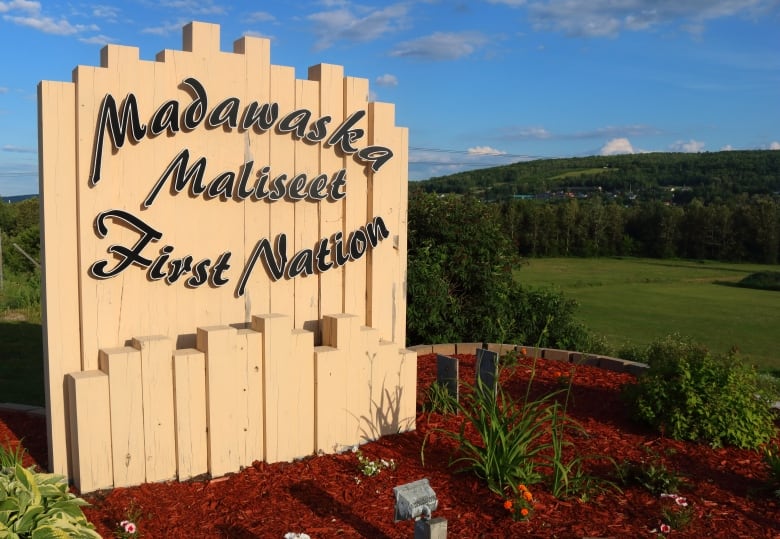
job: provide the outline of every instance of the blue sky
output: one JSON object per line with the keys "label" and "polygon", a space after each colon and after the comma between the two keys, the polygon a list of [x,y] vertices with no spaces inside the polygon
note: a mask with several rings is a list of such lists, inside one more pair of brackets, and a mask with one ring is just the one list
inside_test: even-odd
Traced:
{"label": "blue sky", "polygon": [[334,0],[289,2],[206,0],[51,1],[0,0],[0,196],[37,193],[37,132],[36,87],[40,80],[69,81],[76,65],[99,65],[99,51],[106,42],[137,46],[142,59],[152,60],[161,49],[181,49],[181,27],[193,20],[220,24],[223,50],[231,51],[233,41],[246,34],[271,38],[271,63],[295,67],[297,78],[305,78],[309,66],[323,62],[345,66],[345,75],[369,79],[373,100],[396,103],[396,124],[410,128],[410,180],[535,158],[657,151],[689,152],[752,149],[780,149],[780,0],[521,0],[362,2]]}

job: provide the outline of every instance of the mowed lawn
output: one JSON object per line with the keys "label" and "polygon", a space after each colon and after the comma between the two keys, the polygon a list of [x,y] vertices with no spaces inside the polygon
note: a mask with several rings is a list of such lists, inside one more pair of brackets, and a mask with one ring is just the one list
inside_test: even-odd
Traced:
{"label": "mowed lawn", "polygon": [[780,266],[690,261],[620,258],[578,259],[569,258],[531,259],[515,275],[524,284],[559,289],[579,303],[578,316],[591,330],[606,337],[609,343],[617,348],[625,344],[644,345],[656,339],[675,332],[691,337],[716,352],[725,352],[735,346],[742,356],[762,369],[780,370],[780,292],[763,291],[727,286],[718,282],[737,282],[751,273],[764,270],[780,271]]}

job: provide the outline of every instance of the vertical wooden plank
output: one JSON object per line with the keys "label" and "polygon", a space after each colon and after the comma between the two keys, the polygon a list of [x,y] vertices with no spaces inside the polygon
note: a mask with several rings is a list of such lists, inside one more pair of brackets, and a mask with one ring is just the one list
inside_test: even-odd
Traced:
{"label": "vertical wooden plank", "polygon": [[416,426],[417,401],[418,357],[416,352],[408,349],[402,349],[398,351],[398,356],[400,373],[401,401],[400,405],[399,428],[400,432],[415,430]]}
{"label": "vertical wooden plank", "polygon": [[[331,115],[334,130],[344,121],[344,97],[343,66],[320,64],[308,68],[308,78],[319,82],[320,95],[319,99],[321,115]],[[340,313],[344,312],[342,289],[344,285],[344,266],[334,267],[320,274],[320,304],[319,319],[325,314]],[[335,201],[330,198],[320,201],[320,237],[330,239],[340,232],[343,241],[344,225],[344,198]],[[323,144],[320,151],[320,172],[328,175],[331,180],[344,166],[344,156],[334,147]],[[315,338],[315,342],[320,343],[322,338]],[[332,253],[329,261],[333,261],[335,257]]]}
{"label": "vertical wooden plank", "polygon": [[354,436],[356,419],[350,413],[348,395],[355,389],[346,383],[348,379],[350,344],[359,337],[359,317],[355,315],[340,314],[323,317],[323,346],[315,347],[315,450],[327,453],[338,452],[359,442]]}
{"label": "vertical wooden plank", "polygon": [[[305,329],[314,333],[316,344],[320,337],[319,286],[320,274],[316,272],[309,276],[294,278],[295,314],[293,327]],[[294,251],[298,252],[302,249],[314,249],[320,240],[319,231],[319,203],[308,199],[295,202]],[[306,174],[307,180],[312,181],[320,174],[319,161],[320,145],[300,142],[295,147],[295,174]],[[306,108],[311,111],[313,118],[319,118],[319,85],[316,81],[296,80],[296,109]]]}
{"label": "vertical wooden plank", "polygon": [[253,317],[253,329],[262,333],[263,346],[265,451],[266,461],[270,463],[290,460],[312,454],[314,446],[314,368],[313,333],[303,330],[292,330],[292,317],[274,313]]}
{"label": "vertical wooden plank", "polygon": [[77,236],[76,195],[76,153],[75,142],[72,135],[75,131],[75,84],[44,81],[38,85],[39,179],[41,228],[43,350],[49,461],[48,469],[54,473],[70,476],[69,455],[68,398],[65,381],[65,373],[81,371],[80,311],[78,298],[79,282]]}
{"label": "vertical wooden plank", "polygon": [[[260,103],[269,103],[271,98],[270,81],[270,40],[261,38],[245,36],[234,43],[234,51],[243,55],[245,79],[245,94],[247,101],[256,101]],[[243,251],[245,260],[260,239],[270,237],[270,207],[265,201],[258,201],[251,197],[242,202],[244,225]],[[261,173],[262,169],[271,164],[270,147],[271,131],[262,132],[256,127],[243,132],[243,167],[251,166],[253,178]],[[258,266],[249,280],[243,297],[244,315],[244,322],[250,323],[252,312],[271,312],[270,299],[271,282],[265,271]]]}
{"label": "vertical wooden plank", "polygon": [[172,480],[176,475],[176,456],[173,381],[172,346],[170,339],[162,336],[133,337],[132,346],[140,351],[142,378],[145,453],[146,461],[146,480],[150,482]]}
{"label": "vertical wooden plank", "polygon": [[292,458],[299,458],[311,455],[315,452],[314,443],[314,335],[311,331],[294,328],[291,334],[293,358],[292,365],[295,370],[295,374],[288,387],[294,388],[294,394],[298,396],[293,402],[294,406],[292,416],[299,432],[298,442],[296,446],[292,448]]}
{"label": "vertical wooden plank", "polygon": [[108,375],[110,406],[112,459],[113,463],[113,487],[122,487],[142,484],[146,479],[146,465],[144,441],[144,419],[141,357],[139,351],[130,347],[100,349],[99,358],[100,370]]}
{"label": "vertical wooden plank", "polygon": [[357,341],[358,345],[352,347],[347,384],[354,389],[349,394],[349,404],[351,412],[357,420],[355,424],[355,435],[361,443],[373,440],[379,436],[376,426],[376,420],[377,406],[373,399],[376,391],[373,387],[374,379],[374,371],[378,368],[380,347],[380,331],[363,325],[360,329],[360,337]]}
{"label": "vertical wooden plank", "polygon": [[[404,287],[399,280],[400,275],[398,267],[401,258],[393,243],[400,241],[401,217],[402,210],[398,183],[401,177],[401,160],[394,157],[385,163],[380,170],[371,174],[369,180],[369,195],[371,215],[382,217],[391,235],[368,252],[368,302],[367,309],[368,325],[380,330],[383,339],[404,346],[405,342],[397,342],[400,338],[405,336],[398,326],[400,305],[405,305]],[[372,145],[382,145],[394,150],[401,150],[404,141],[403,130],[394,126],[394,106],[386,103],[369,103],[369,140]]]}
{"label": "vertical wooden plank", "polygon": [[[238,377],[236,385],[240,382],[243,390],[239,397],[239,431],[238,435],[239,447],[239,462],[242,467],[250,466],[255,461],[264,461],[263,446],[263,424],[262,401],[263,379],[262,334],[250,329],[239,329],[237,333],[237,345]],[[238,392],[238,386],[234,390]]]}
{"label": "vertical wooden plank", "polygon": [[206,395],[208,439],[208,472],[213,478],[239,470],[240,462],[237,440],[238,426],[238,396],[234,386],[236,372],[235,329],[227,326],[198,327],[197,334],[197,349],[205,353],[206,369]]}
{"label": "vertical wooden plank", "polygon": [[[296,142],[291,134],[275,132],[270,141],[270,153],[274,161],[270,178],[274,179],[283,174],[289,179],[295,174],[295,150]],[[295,214],[294,204],[287,199],[270,202],[270,237],[275,240],[278,236],[284,234],[287,241],[287,256],[292,259],[293,253]],[[293,67],[271,66],[271,99],[279,104],[280,111],[293,111],[295,106],[295,75]],[[295,313],[294,283],[285,276],[271,286],[271,297],[270,312],[281,313],[293,317]]]}
{"label": "vertical wooden plank", "polygon": [[205,354],[195,349],[180,349],[173,352],[176,437],[177,471],[178,480],[182,481],[208,472],[207,452],[206,393],[205,368]]}
{"label": "vertical wooden plank", "polygon": [[[373,219],[373,215],[369,215],[366,166],[352,158],[346,158],[345,163],[347,182],[347,195],[344,200],[345,212],[345,244],[351,233]],[[365,291],[366,287],[367,255],[350,262],[344,266],[344,282],[348,284],[342,288],[344,307],[343,312],[358,315],[362,325],[367,325],[366,316],[366,293],[354,293],[354,291]],[[350,77],[344,77],[344,111],[346,116],[358,111],[367,111],[368,105],[369,85],[367,79]],[[368,120],[367,115],[355,124],[355,128],[363,129],[367,133],[368,125]]]}
{"label": "vertical wooden plank", "polygon": [[69,409],[72,446],[73,482],[82,494],[105,488],[111,488],[113,476],[111,454],[111,428],[108,375],[100,371],[83,371],[66,374],[65,379],[69,401]]}

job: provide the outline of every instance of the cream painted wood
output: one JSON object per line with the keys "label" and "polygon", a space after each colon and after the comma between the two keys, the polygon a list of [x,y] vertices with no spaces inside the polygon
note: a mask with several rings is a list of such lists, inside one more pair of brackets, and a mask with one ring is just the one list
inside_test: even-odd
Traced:
{"label": "cream painted wood", "polygon": [[360,316],[345,314],[337,314],[323,317],[323,346],[316,347],[314,353],[315,371],[315,448],[317,452],[332,453],[341,451],[360,442],[355,435],[358,424],[349,407],[349,393],[354,389],[350,383],[345,389],[345,381],[349,379],[350,353],[353,343],[359,342]]}
{"label": "cream painted wood", "polygon": [[[237,343],[236,348],[240,380],[244,381],[243,393],[239,393],[240,400],[238,416],[240,420],[238,437],[239,447],[239,464],[243,467],[251,466],[254,461],[264,461],[263,444],[263,373],[262,334],[251,329],[239,329],[236,334]],[[240,388],[234,388],[235,392]]]}
{"label": "cream painted wood", "polygon": [[[319,308],[319,273],[293,279],[295,300],[294,327],[314,332],[316,344],[319,334],[320,317]],[[304,200],[295,204],[294,251],[297,252],[302,249],[314,249],[320,241],[319,226],[319,202]],[[320,145],[308,144],[297,144],[295,152],[295,172],[306,174],[309,179],[316,178],[320,173],[319,157],[320,153]],[[320,116],[319,93],[319,82],[304,80],[296,80],[296,109],[309,108],[314,118]]]}
{"label": "cream painted wood", "polygon": [[138,485],[144,482],[146,478],[143,393],[141,355],[139,351],[131,347],[120,347],[99,350],[99,369],[108,375],[111,425],[111,442],[113,469],[113,486],[118,487]]}
{"label": "cream painted wood", "polygon": [[208,472],[207,455],[206,390],[205,365],[205,354],[195,349],[180,349],[173,352],[175,415],[176,435],[177,476],[180,481],[186,480]]}
{"label": "cream painted wood", "polygon": [[[363,227],[376,216],[369,211],[368,196],[367,167],[353,158],[345,158],[345,164],[347,179],[347,195],[344,201],[345,241],[347,241],[351,232]],[[369,254],[344,266],[344,286],[342,290],[344,308],[342,312],[359,315],[361,325],[367,325],[366,312],[366,294],[367,262]],[[344,77],[344,94],[345,110],[348,114],[353,111],[368,110],[369,84],[367,79],[351,77]],[[355,126],[368,134],[368,121],[366,114]]]}
{"label": "cream painted wood", "polygon": [[78,283],[75,179],[76,175],[76,148],[71,134],[75,132],[75,84],[44,81],[38,85],[39,171],[40,213],[41,221],[42,297],[47,298],[43,303],[43,349],[49,460],[48,469],[57,474],[70,476],[69,453],[68,397],[64,380],[65,373],[81,371],[80,330],[78,311]]}
{"label": "cream painted wood", "polygon": [[269,314],[253,317],[253,329],[263,334],[265,455],[267,463],[288,461],[311,454],[314,448],[314,372],[313,334],[304,330],[293,330],[290,317],[279,314]]}
{"label": "cream painted wood", "polygon": [[100,371],[80,371],[64,375],[69,399],[69,406],[72,447],[72,481],[81,493],[86,493],[101,489],[113,487],[113,477],[111,451],[111,422],[109,408],[109,386],[108,375]]}
{"label": "cream painted wood", "polygon": [[172,345],[170,340],[163,336],[146,336],[133,338],[131,346],[140,351],[142,382],[145,454],[146,462],[146,482],[166,481],[176,478],[176,456],[173,381]]}
{"label": "cream painted wood", "polygon": [[[257,455],[270,461],[304,456],[314,451],[314,344],[322,343],[321,318],[327,313],[357,314],[361,328],[356,342],[337,348],[349,357],[343,386],[351,388],[346,402],[354,441],[376,432],[376,407],[371,399],[372,367],[381,342],[393,341],[397,350],[404,344],[407,131],[394,125],[393,105],[368,103],[368,80],[344,77],[343,67],[323,64],[309,68],[308,80],[296,80],[293,68],[270,65],[270,41],[247,36],[234,43],[233,52],[221,52],[219,26],[195,22],[184,27],[183,50],[162,50],[153,61],[141,60],[137,47],[109,45],[101,51],[100,67],[77,66],[71,83],[41,83],[39,89],[46,379],[51,469],[73,475],[70,460],[77,445],[88,447],[88,440],[69,440],[69,435],[89,432],[68,426],[74,414],[65,374],[98,369],[101,350],[120,348],[136,335],[160,335],[161,339],[136,339],[133,344],[141,351],[146,481],[165,480],[202,469],[198,447],[207,446],[206,467],[213,476],[235,471]],[[286,233],[288,262],[301,249],[315,250],[322,239],[332,243],[339,234],[345,250],[351,233],[377,217],[384,219],[392,236],[343,266],[305,277],[271,279],[262,259],[245,268],[260,242]],[[318,201],[234,196],[242,174],[250,188],[266,174],[266,191],[275,177],[325,174],[330,181],[342,168],[346,170],[345,199]],[[222,102],[222,119],[235,112],[238,123],[249,102],[278,104],[277,125],[268,129],[222,126],[178,129],[196,95],[188,78],[200,81],[208,98],[207,114]],[[98,261],[113,269],[121,259],[115,246],[132,248],[143,234],[114,217],[104,219],[105,233],[98,229],[100,214],[111,211],[126,212],[157,232],[140,253],[156,271],[134,264],[113,277],[99,280],[89,273]],[[352,144],[361,149],[373,144],[390,147],[395,155],[376,172],[327,141],[347,117],[364,109],[368,113],[351,128],[365,131]],[[123,120],[116,149],[107,130],[99,130],[98,117],[106,95],[115,99],[119,117],[133,95],[141,125],[150,130],[156,116],[161,132],[132,141],[130,124]],[[327,136],[310,144],[276,128],[284,116],[304,107],[312,112],[311,123],[328,115]],[[200,328],[230,328],[230,337],[215,334],[203,360],[203,417],[182,414],[186,401],[201,406],[196,356],[174,352],[199,346]],[[239,352],[244,337],[229,325],[258,327],[256,314],[281,312],[286,322],[264,314],[275,335],[246,335],[246,353]],[[209,283],[189,282],[198,263],[206,264]],[[174,164],[188,154],[186,169],[180,160],[183,185],[174,186]],[[213,194],[192,192],[200,169],[204,186],[215,188]],[[174,384],[174,358],[188,357]],[[260,360],[251,356],[252,340],[262,340]],[[102,155],[99,179],[90,183],[97,155]],[[246,287],[242,296],[236,286],[245,272]],[[223,444],[211,429],[226,429]],[[204,422],[210,430],[204,443],[201,429]],[[226,356],[224,365],[205,357]],[[259,360],[262,378],[252,378]],[[230,417],[226,426],[215,417]]]}
{"label": "cream painted wood", "polygon": [[[319,82],[319,105],[321,114],[331,116],[334,126],[339,126],[345,117],[344,98],[343,67],[329,64],[319,64],[308,68],[308,79]],[[328,313],[337,313],[344,312],[342,289],[344,285],[344,267],[332,268],[320,274],[319,284],[320,288],[319,318]],[[320,219],[319,230],[320,237],[329,239],[338,233],[344,234],[344,199],[335,201],[326,199],[319,202]],[[331,147],[323,146],[320,152],[320,171],[331,176],[344,167],[344,158],[340,152]],[[315,343],[321,343],[321,332],[315,336]],[[346,192],[349,193],[349,179],[347,177]]]}
{"label": "cream painted wood", "polygon": [[[396,267],[400,260],[398,250],[394,248],[392,238],[399,235],[401,226],[401,210],[407,203],[398,199],[400,192],[397,183],[402,173],[398,159],[391,159],[378,171],[373,173],[369,178],[371,205],[373,213],[383,218],[389,230],[390,237],[380,243],[369,253],[368,302],[368,318],[367,325],[379,329],[382,339],[404,346],[405,331],[398,333],[399,301],[405,300],[404,285],[398,281],[400,275]],[[369,103],[369,136],[372,144],[386,145],[391,148],[398,147],[403,140],[402,129],[394,129],[394,105],[386,103]],[[402,175],[406,179],[406,171]]]}
{"label": "cream painted wood", "polygon": [[208,439],[208,472],[214,478],[239,469],[240,463],[238,440],[239,425],[238,412],[239,400],[236,387],[243,388],[239,379],[239,373],[236,349],[235,328],[227,326],[198,327],[197,336],[197,348],[205,353],[206,361],[206,380]]}
{"label": "cream painted wood", "polygon": [[[268,205],[270,213],[270,237],[275,241],[282,234],[286,235],[288,263],[293,256],[295,216],[297,203],[287,202],[281,200]],[[295,73],[293,67],[271,66],[271,100],[279,103],[280,111],[295,111],[296,100],[295,91]],[[273,159],[273,167],[271,171],[271,179],[283,174],[287,175],[288,179],[293,177],[296,169],[295,141],[289,133],[272,137],[270,141],[270,152]],[[271,286],[271,297],[270,312],[283,313],[289,316],[294,316],[294,281],[285,275]]]}

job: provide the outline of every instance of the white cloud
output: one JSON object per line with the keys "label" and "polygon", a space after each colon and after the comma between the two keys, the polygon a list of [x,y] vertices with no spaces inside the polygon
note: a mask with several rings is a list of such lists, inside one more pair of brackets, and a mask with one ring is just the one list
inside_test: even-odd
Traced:
{"label": "white cloud", "polygon": [[[697,36],[704,31],[704,23],[710,20],[737,15],[755,16],[773,7],[775,0],[687,0],[683,2],[675,0],[542,0],[527,5],[529,16],[537,29],[557,31],[575,36],[594,37],[612,37],[623,31],[639,31],[666,24],[679,24],[681,28]],[[498,2],[512,6],[523,6],[523,2],[508,0]]]}
{"label": "white cloud", "polygon": [[525,127],[515,126],[503,131],[502,138],[515,140],[538,139],[548,139],[554,136],[546,129],[542,127],[537,127],[533,126],[529,127]]}
{"label": "white cloud", "polygon": [[769,144],[769,149],[772,150],[780,150],[780,142],[776,141],[774,141]]}
{"label": "white cloud", "polygon": [[703,151],[705,144],[704,142],[698,141],[692,139],[688,141],[677,141],[670,145],[670,149],[675,152],[696,153]]}
{"label": "white cloud", "polygon": [[12,145],[4,145],[1,150],[5,152],[20,153],[37,153],[37,149],[35,148],[24,147]]}
{"label": "white cloud", "polygon": [[92,12],[93,16],[106,20],[109,22],[117,22],[119,18],[120,14],[120,8],[113,6],[102,5],[98,5],[93,7],[93,11]]}
{"label": "white cloud", "polygon": [[254,12],[250,14],[247,18],[247,22],[273,22],[277,19],[271,14],[267,12],[259,11],[261,12]]}
{"label": "white cloud", "polygon": [[721,151],[733,151],[734,149],[732,145],[731,144],[727,144],[721,148]]}
{"label": "white cloud", "polygon": [[17,10],[24,11],[31,13],[39,13],[41,8],[40,3],[41,2],[25,0],[13,0],[9,2],[0,2],[0,13],[6,13]]}
{"label": "white cloud", "polygon": [[503,155],[508,152],[498,150],[488,146],[478,146],[476,147],[470,148],[467,150],[469,155],[487,155],[492,156]]}
{"label": "white cloud", "polygon": [[627,138],[622,137],[620,138],[615,138],[608,141],[600,150],[600,155],[604,156],[622,154],[632,154],[636,152]]}
{"label": "white cloud", "polygon": [[459,33],[437,32],[428,36],[400,43],[391,51],[390,55],[398,57],[413,57],[431,60],[454,60],[471,54],[479,47],[485,44],[488,40],[484,35],[478,32],[463,32]]}
{"label": "white cloud", "polygon": [[119,40],[100,34],[102,35],[97,35],[87,38],[80,38],[79,41],[83,43],[90,44],[98,45],[102,46],[111,43],[117,43]]}
{"label": "white cloud", "polygon": [[44,17],[40,16],[30,17],[13,16],[5,15],[3,18],[18,25],[25,26],[35,29],[48,34],[61,35],[71,35],[89,29],[94,29],[87,26],[79,25],[74,25],[64,19],[56,20],[50,17]]}
{"label": "white cloud", "polygon": [[391,74],[385,74],[376,78],[375,82],[379,86],[390,86],[394,87],[398,85],[398,81],[397,77]]}
{"label": "white cloud", "polygon": [[342,40],[360,43],[372,41],[386,34],[396,31],[405,25],[408,8],[406,4],[394,4],[381,9],[368,9],[357,15],[345,6],[331,11],[318,12],[306,17],[314,23],[314,32],[318,38],[314,48],[321,50],[333,46],[337,41]]}

